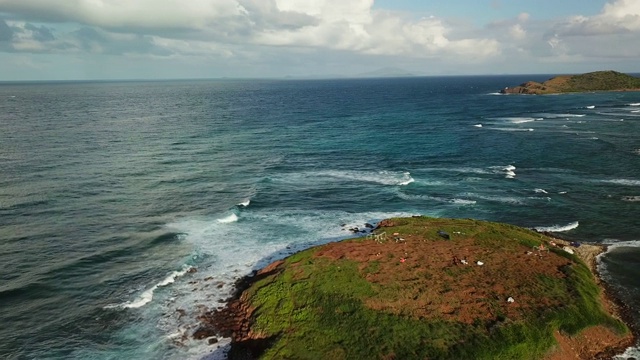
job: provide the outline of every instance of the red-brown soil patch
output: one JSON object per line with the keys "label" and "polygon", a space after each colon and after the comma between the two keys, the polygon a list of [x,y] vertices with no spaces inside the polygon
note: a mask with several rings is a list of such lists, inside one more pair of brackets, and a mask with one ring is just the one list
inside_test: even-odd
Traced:
{"label": "red-brown soil patch", "polygon": [[[562,267],[570,265],[572,261],[548,251],[538,251],[515,243],[509,247],[488,249],[475,243],[474,239],[461,235],[452,240],[430,241],[415,236],[399,234],[405,241],[396,242],[392,239],[382,243],[369,239],[362,242],[341,242],[325,245],[314,256],[357,261],[363,276],[370,282],[383,288],[393,287],[388,295],[365,302],[370,308],[417,318],[439,318],[471,323],[477,320],[494,320],[501,316],[516,320],[532,312],[544,312],[545,308],[561,306],[558,300],[551,297],[540,298],[540,277],[565,278]],[[468,266],[458,261],[454,262],[454,258],[468,261]],[[509,297],[515,299],[513,303],[506,302]],[[476,261],[481,261],[484,265],[478,266]]]}
{"label": "red-brown soil patch", "polygon": [[634,341],[632,336],[622,338],[610,329],[602,326],[596,326],[585,330],[575,337],[570,337],[559,332],[555,332],[554,336],[558,344],[557,348],[544,360],[564,360],[587,359],[591,360],[602,359],[610,359],[622,349],[633,345]]}

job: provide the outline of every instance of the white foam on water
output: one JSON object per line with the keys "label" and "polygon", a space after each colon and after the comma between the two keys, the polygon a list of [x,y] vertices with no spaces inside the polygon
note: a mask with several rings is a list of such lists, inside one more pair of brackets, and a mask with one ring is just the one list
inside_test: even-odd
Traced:
{"label": "white foam on water", "polygon": [[567,194],[567,191],[561,191],[559,192],[557,193],[559,194]]}
{"label": "white foam on water", "polygon": [[121,308],[139,308],[149,303],[153,300],[153,296],[156,289],[160,287],[164,287],[175,282],[176,278],[184,275],[193,267],[189,266],[184,266],[182,270],[178,271],[174,271],[166,277],[161,281],[146,290],[133,301],[121,304],[109,305],[105,306],[106,309]]}
{"label": "white foam on water", "polygon": [[496,118],[496,119],[505,121],[510,123],[517,124],[525,123],[530,122],[536,121],[536,118],[528,117],[505,117],[503,118]]}
{"label": "white foam on water", "polygon": [[415,184],[418,184],[426,186],[450,186],[453,184],[452,183],[440,180],[425,180],[419,179],[415,181]]}
{"label": "white foam on water", "polygon": [[633,113],[639,113],[640,111],[640,110],[633,110],[629,112]]}
{"label": "white foam on water", "polygon": [[481,124],[477,124],[472,126],[476,127],[481,128],[484,126]]}
{"label": "white foam on water", "polygon": [[277,179],[286,182],[301,183],[325,182],[337,179],[344,180],[377,183],[383,185],[405,186],[415,181],[409,172],[391,171],[370,171],[329,170],[325,171],[307,172],[288,175],[287,179]]}
{"label": "white foam on water", "polygon": [[631,103],[629,104],[627,105],[629,106],[640,106],[640,103]]}
{"label": "white foam on water", "polygon": [[550,119],[561,118],[566,118],[585,117],[586,115],[587,114],[582,114],[562,113],[543,113],[538,115],[542,117]]}
{"label": "white foam on water", "polygon": [[[328,210],[254,210],[250,208],[242,212],[242,222],[220,222],[218,217],[182,219],[166,226],[174,231],[186,234],[183,242],[185,246],[192,246],[196,272],[192,272],[168,288],[168,292],[162,292],[157,301],[152,302],[154,313],[161,314],[160,327],[170,336],[170,340],[178,343],[178,350],[187,352],[183,358],[200,358],[211,350],[206,340],[199,341],[192,339],[190,335],[199,325],[197,317],[204,312],[220,307],[233,291],[233,285],[237,280],[253,271],[301,250],[326,243],[366,235],[350,233],[349,228],[367,229],[365,223],[375,224],[379,220],[392,217],[408,217],[416,214],[403,212],[376,212],[356,213]],[[439,215],[435,212],[426,215],[435,216]]]}
{"label": "white foam on water", "polygon": [[525,199],[508,196],[488,195],[484,195],[473,193],[465,193],[461,196],[472,198],[493,202],[503,203],[507,204],[516,205],[522,205],[525,203]]}
{"label": "white foam on water", "polygon": [[250,199],[247,199],[237,204],[237,206],[248,207],[250,204]]}
{"label": "white foam on water", "polygon": [[628,347],[623,354],[617,355],[612,358],[612,360],[619,360],[638,359],[640,358],[640,347]]}
{"label": "white foam on water", "polygon": [[486,94],[488,95],[492,95],[496,96],[507,95],[499,92],[493,92],[491,93]]}
{"label": "white foam on water", "polygon": [[603,244],[607,245],[607,248],[608,252],[614,249],[621,248],[640,248],[640,240],[621,241],[616,239],[604,239]]}
{"label": "white foam on water", "polygon": [[596,107],[593,105],[589,105],[591,106],[586,106],[587,109],[593,109]]}
{"label": "white foam on water", "polygon": [[488,129],[493,130],[502,131],[513,132],[530,132],[535,130],[532,128],[503,128],[493,127]]}
{"label": "white foam on water", "polygon": [[535,191],[533,192],[537,193],[541,193],[545,194],[549,193],[547,191],[543,189],[538,188],[533,190]]}
{"label": "white foam on water", "polygon": [[398,191],[397,194],[398,197],[404,200],[415,201],[415,200],[430,201],[434,201],[444,203],[449,203],[459,205],[475,205],[477,202],[474,200],[465,199],[457,198],[448,198],[433,196],[417,194],[408,194]]}
{"label": "white foam on water", "polygon": [[474,205],[478,202],[474,200],[460,199],[455,198],[449,201],[452,202],[452,203],[462,205]]}
{"label": "white foam on water", "polygon": [[231,214],[225,217],[218,219],[217,218],[217,222],[222,223],[231,223],[236,222],[239,220],[238,216],[234,213]]}
{"label": "white foam on water", "polygon": [[640,180],[632,179],[611,179],[609,180],[597,180],[597,182],[608,184],[618,185],[629,186],[640,186]]}
{"label": "white foam on water", "polygon": [[640,202],[640,196],[623,196],[621,199],[624,201],[631,202]]}
{"label": "white foam on water", "polygon": [[436,171],[449,172],[471,174],[494,174],[495,171],[482,168],[464,167],[435,167],[433,168],[424,168],[419,170],[424,171]]}
{"label": "white foam on water", "polygon": [[536,227],[534,229],[540,232],[566,232],[575,229],[579,226],[579,223],[580,222],[576,221],[565,225],[556,225],[545,227],[546,226]]}
{"label": "white foam on water", "polygon": [[510,164],[511,165],[503,166],[494,166],[490,167],[493,173],[497,174],[501,174],[501,173],[505,175],[505,178],[512,179],[516,177],[516,173],[515,172],[516,168],[515,166]]}

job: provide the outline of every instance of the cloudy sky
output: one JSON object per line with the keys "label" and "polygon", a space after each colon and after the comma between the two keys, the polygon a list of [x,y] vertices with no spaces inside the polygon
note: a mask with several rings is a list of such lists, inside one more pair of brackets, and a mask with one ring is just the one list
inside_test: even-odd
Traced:
{"label": "cloudy sky", "polygon": [[627,72],[640,72],[640,0],[273,0],[0,0],[0,80],[137,79],[241,77],[303,77],[348,76],[371,72],[381,68],[395,68],[422,75],[572,73],[609,69]]}

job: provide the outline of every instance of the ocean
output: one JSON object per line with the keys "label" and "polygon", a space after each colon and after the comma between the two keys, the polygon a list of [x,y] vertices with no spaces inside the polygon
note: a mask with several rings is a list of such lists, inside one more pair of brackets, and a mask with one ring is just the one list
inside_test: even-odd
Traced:
{"label": "ocean", "polygon": [[[583,93],[552,96],[498,95],[497,90],[529,80],[546,80],[548,75],[436,77],[389,79],[302,80],[235,80],[0,83],[0,359],[212,359],[221,357],[226,339],[214,345],[192,339],[199,313],[222,306],[232,291],[233,282],[276,259],[311,246],[351,237],[348,228],[394,216],[420,215],[489,220],[555,232],[574,241],[610,244],[610,250],[600,258],[599,270],[618,296],[629,305],[636,326],[640,324],[640,103],[640,92]],[[624,356],[639,355],[630,348]]]}

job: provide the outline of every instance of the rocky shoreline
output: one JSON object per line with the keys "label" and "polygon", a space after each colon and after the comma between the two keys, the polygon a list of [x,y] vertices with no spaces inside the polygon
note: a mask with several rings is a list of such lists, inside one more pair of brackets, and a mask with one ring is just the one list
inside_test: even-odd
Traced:
{"label": "rocky shoreline", "polygon": [[[224,308],[204,313],[198,319],[201,325],[194,333],[193,337],[198,340],[207,341],[212,345],[217,343],[219,338],[230,338],[232,344],[228,354],[229,359],[247,359],[256,358],[272,345],[274,340],[271,336],[252,329],[255,309],[250,306],[248,289],[258,281],[282,272],[284,259],[273,263],[264,268],[238,280],[235,285],[235,291],[233,296],[227,300],[227,304]],[[571,337],[560,333],[554,335],[558,344],[558,348],[545,359],[551,360],[580,359],[609,359],[614,355],[622,353],[626,348],[635,344],[637,329],[632,329],[632,333],[622,338],[609,329],[601,327],[590,328],[578,336]],[[571,249],[589,268],[594,275],[597,283],[602,289],[602,302],[610,314],[627,324],[631,324],[629,309],[613,295],[611,290],[599,276],[597,272],[597,256],[606,251],[606,245],[582,244],[573,247],[571,242],[560,239],[553,234],[545,233],[549,236],[547,246]],[[389,226],[383,221],[378,227]]]}
{"label": "rocky shoreline", "polygon": [[541,83],[534,81],[528,81],[517,86],[511,87],[506,87],[500,90],[500,94],[525,94],[536,95],[583,92],[606,91],[640,91],[640,79],[632,76],[614,71],[598,71],[579,75],[563,75],[554,77]]}

